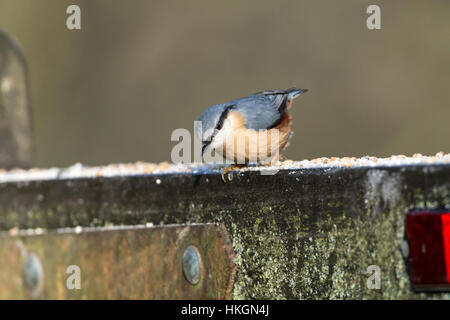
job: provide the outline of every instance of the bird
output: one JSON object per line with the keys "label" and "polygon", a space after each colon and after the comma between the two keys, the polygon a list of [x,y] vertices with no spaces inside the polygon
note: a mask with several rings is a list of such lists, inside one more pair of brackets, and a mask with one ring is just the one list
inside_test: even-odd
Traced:
{"label": "bird", "polygon": [[259,92],[246,97],[233,100],[229,102],[216,104],[205,110],[200,116],[198,120],[201,125],[195,127],[195,133],[202,143],[202,158],[205,159],[205,154],[210,155],[214,152],[218,152],[219,158],[233,165],[222,169],[222,179],[225,183],[225,176],[228,172],[251,163],[264,164],[270,164],[278,160],[277,154],[286,147],[291,131],[292,118],[290,112],[293,100],[309,90],[303,89],[290,88],[285,90],[268,90]]}

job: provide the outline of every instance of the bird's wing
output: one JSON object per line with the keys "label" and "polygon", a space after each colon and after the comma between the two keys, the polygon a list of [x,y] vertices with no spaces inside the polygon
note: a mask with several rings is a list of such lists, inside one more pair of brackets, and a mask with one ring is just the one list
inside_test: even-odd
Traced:
{"label": "bird's wing", "polygon": [[233,109],[241,113],[247,121],[245,127],[249,129],[259,130],[263,130],[271,128],[279,124],[285,111],[282,105],[286,103],[287,92],[282,91],[273,91],[269,92],[263,92],[247,97],[235,100],[231,102],[234,105]]}

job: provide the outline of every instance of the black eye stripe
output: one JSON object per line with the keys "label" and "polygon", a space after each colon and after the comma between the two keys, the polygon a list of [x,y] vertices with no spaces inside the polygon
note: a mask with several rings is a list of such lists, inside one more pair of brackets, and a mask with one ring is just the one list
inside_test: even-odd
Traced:
{"label": "black eye stripe", "polygon": [[234,105],[230,105],[232,106],[228,106],[222,113],[216,125],[215,129],[213,133],[208,141],[202,141],[203,145],[202,150],[202,154],[206,148],[212,141],[217,133],[223,126],[223,124],[230,111],[236,106]]}
{"label": "black eye stripe", "polygon": [[234,108],[234,105],[227,107],[222,113],[216,126],[216,130],[219,131],[223,126],[223,124],[230,111]]}

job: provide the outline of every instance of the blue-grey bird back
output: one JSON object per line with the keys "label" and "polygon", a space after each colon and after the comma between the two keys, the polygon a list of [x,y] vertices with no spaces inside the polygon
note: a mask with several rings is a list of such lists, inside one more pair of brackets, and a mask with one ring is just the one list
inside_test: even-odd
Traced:
{"label": "blue-grey bird back", "polygon": [[[204,131],[216,127],[223,113],[228,109],[234,110],[240,112],[246,121],[245,127],[249,129],[258,130],[263,130],[271,128],[275,126],[280,122],[285,110],[283,110],[283,103],[285,104],[288,97],[294,98],[302,93],[308,91],[305,89],[288,89],[286,90],[277,90],[260,92],[247,97],[241,98],[225,103],[217,104],[210,107],[201,115],[199,119],[202,123],[202,127]],[[203,133],[202,140],[204,141],[210,138]],[[201,137],[198,131],[198,136]]]}

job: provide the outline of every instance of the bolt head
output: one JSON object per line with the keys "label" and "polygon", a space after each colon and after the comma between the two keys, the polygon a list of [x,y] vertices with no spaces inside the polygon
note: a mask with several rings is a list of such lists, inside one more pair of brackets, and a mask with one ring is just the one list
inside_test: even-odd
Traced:
{"label": "bolt head", "polygon": [[405,240],[404,239],[401,245],[401,251],[404,258],[408,258],[409,256],[409,246],[407,241]]}
{"label": "bolt head", "polygon": [[183,268],[183,272],[186,279],[189,283],[193,285],[197,284],[200,280],[201,266],[200,259],[200,255],[198,251],[194,246],[190,245],[186,249],[183,256],[183,263],[182,261]]}
{"label": "bolt head", "polygon": [[25,286],[27,290],[28,290],[32,297],[36,297],[40,295],[43,284],[43,268],[40,260],[37,255],[33,253],[26,254],[25,261],[23,267],[23,277]]}

